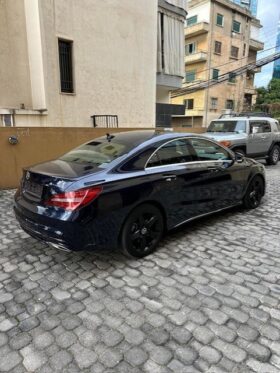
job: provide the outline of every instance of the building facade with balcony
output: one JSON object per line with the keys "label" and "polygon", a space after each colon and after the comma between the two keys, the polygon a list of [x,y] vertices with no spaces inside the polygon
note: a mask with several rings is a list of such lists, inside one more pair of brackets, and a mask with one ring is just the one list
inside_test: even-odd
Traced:
{"label": "building facade with balcony", "polygon": [[[248,68],[246,74],[237,75],[234,70],[256,62],[257,52],[263,49],[264,45],[259,39],[260,22],[246,9],[227,0],[189,0],[188,15],[185,30],[185,78],[182,89],[172,92],[172,102],[177,104],[184,103],[186,108],[184,116],[178,116],[173,119],[174,124],[186,126],[208,126],[211,120],[218,118],[222,114],[229,111],[250,111],[255,102],[256,96],[256,91],[254,87],[254,76],[259,70]],[[209,82],[209,86],[199,89],[195,89],[201,82]],[[225,81],[216,85],[211,85],[220,79]]]}
{"label": "building facade with balcony", "polygon": [[[93,126],[93,117],[112,115],[117,118],[119,127],[154,127],[156,122],[157,104],[169,104],[169,91],[181,87],[184,71],[184,22],[186,15],[186,0],[124,0],[120,1],[80,0],[1,0],[0,5],[0,51],[0,125],[33,126]],[[171,107],[160,110],[172,112]]]}

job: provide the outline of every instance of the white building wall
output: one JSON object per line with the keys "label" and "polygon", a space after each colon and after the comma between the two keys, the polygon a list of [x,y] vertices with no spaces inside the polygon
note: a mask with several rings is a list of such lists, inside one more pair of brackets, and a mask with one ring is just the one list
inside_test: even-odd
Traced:
{"label": "white building wall", "polygon": [[[155,125],[156,69],[157,1],[145,0],[124,0],[120,1],[108,0],[45,0],[40,2],[44,68],[48,117],[48,125],[81,126],[92,126],[90,115],[117,114],[119,118],[119,126],[129,126],[142,127]],[[60,94],[59,62],[58,57],[58,38],[73,40],[75,94]]]}
{"label": "white building wall", "polygon": [[210,16],[211,12],[210,11],[211,3],[209,0],[208,2],[204,4],[198,5],[194,8],[189,8],[187,18],[189,18],[197,15],[198,19],[197,23],[204,22],[210,22]]}

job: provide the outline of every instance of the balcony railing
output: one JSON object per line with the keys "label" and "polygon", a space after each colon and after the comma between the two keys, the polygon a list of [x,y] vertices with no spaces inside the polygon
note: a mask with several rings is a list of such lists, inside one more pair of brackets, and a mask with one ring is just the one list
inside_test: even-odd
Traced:
{"label": "balcony railing", "polygon": [[208,53],[204,51],[202,51],[195,53],[186,55],[185,58],[185,64],[191,64],[199,62],[203,62],[207,61]]}
{"label": "balcony railing", "polygon": [[249,48],[252,50],[256,51],[260,51],[264,49],[264,43],[262,42],[251,38],[249,41]]}
{"label": "balcony railing", "polygon": [[195,24],[185,27],[185,37],[191,37],[199,35],[206,33],[208,33],[210,28],[209,23],[205,22],[201,22],[196,24]]}

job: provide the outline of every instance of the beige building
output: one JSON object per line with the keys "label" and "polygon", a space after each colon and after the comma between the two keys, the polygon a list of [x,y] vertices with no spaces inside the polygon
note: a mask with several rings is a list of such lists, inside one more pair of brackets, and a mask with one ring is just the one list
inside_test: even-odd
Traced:
{"label": "beige building", "polygon": [[[186,68],[184,84],[181,90],[172,92],[172,103],[180,104],[184,103],[186,108],[185,115],[176,117],[173,122],[178,125],[189,126],[208,126],[210,121],[217,118],[222,114],[230,111],[235,112],[250,111],[256,99],[256,91],[254,85],[254,75],[261,70],[249,69],[239,76],[231,72],[256,61],[258,51],[263,49],[264,45],[259,39],[260,22],[246,9],[227,0],[190,0],[185,30],[185,64]],[[199,82],[208,82],[207,88],[197,90]],[[227,80],[221,84],[210,86],[215,81],[223,77]]]}
{"label": "beige building", "polygon": [[[184,76],[184,24],[186,13],[186,0],[21,0],[0,0],[0,125],[33,126],[93,126],[93,115],[100,126],[100,116],[112,115],[117,116],[119,127],[131,126],[140,127],[148,127],[155,126],[156,116],[156,104],[158,104],[158,116],[164,115],[169,101],[169,91],[180,87]],[[117,123],[113,116],[111,126]]]}

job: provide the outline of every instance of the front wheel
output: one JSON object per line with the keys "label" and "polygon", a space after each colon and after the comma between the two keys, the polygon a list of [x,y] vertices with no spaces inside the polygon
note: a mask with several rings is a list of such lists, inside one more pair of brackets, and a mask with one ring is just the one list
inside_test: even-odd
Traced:
{"label": "front wheel", "polygon": [[278,145],[275,145],[270,152],[266,161],[268,165],[276,165],[278,162],[280,158],[280,149]]}
{"label": "front wheel", "polygon": [[257,208],[260,204],[263,196],[264,194],[264,182],[261,176],[255,176],[251,181],[247,189],[245,196],[243,200],[243,204],[246,209],[253,209]]}
{"label": "front wheel", "polygon": [[149,204],[143,204],[132,211],[128,217],[123,227],[121,235],[121,243],[123,251],[127,254],[133,257],[140,258],[144,257],[152,253],[156,248],[163,234],[164,228],[164,222],[162,214],[158,208]]}

